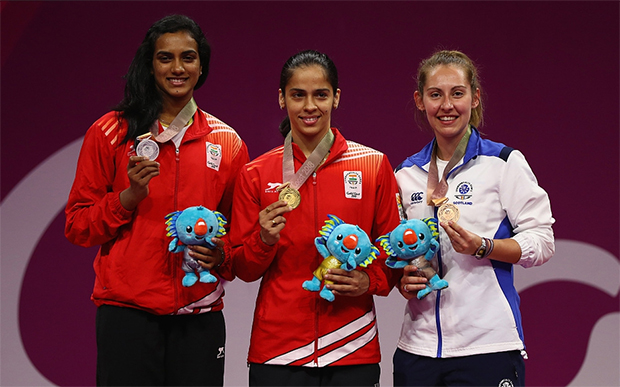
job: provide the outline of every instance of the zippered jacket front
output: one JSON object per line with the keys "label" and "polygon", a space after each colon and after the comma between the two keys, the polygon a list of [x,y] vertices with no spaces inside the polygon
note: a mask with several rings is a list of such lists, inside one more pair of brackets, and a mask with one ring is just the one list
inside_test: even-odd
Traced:
{"label": "zippered jacket front", "polygon": [[[421,301],[415,298],[408,301],[398,347],[406,352],[429,357],[454,357],[525,349],[519,306],[520,299],[513,281],[513,265],[490,259],[479,260],[472,256],[456,252],[442,227],[439,227],[440,249],[435,262],[438,273],[450,284],[447,289],[431,293]],[[540,187],[522,153],[502,144],[481,138],[477,130],[473,127],[464,158],[448,173],[447,182],[449,186],[447,197],[459,210],[460,216],[457,223],[465,229],[482,237],[497,239],[512,238],[519,244],[522,254],[518,264],[526,268],[541,265],[550,259],[555,250],[552,226],[554,222],[547,193]],[[408,158],[396,168],[396,177],[402,196],[404,209],[408,220],[436,216],[436,208],[427,204],[427,189],[428,171],[434,140],[418,153]]]}
{"label": "zippered jacket front", "polygon": [[[190,287],[182,287],[182,253],[172,253],[167,250],[171,239],[166,236],[165,214],[199,205],[221,212],[230,223],[232,198],[236,178],[240,169],[249,159],[246,145],[232,128],[213,116],[199,109],[193,117],[193,122],[187,129],[178,150],[172,141],[159,144],[160,152],[156,161],[160,163],[160,174],[149,181],[149,195],[132,211],[128,211],[120,204],[119,193],[129,187],[127,172],[128,158],[135,154],[133,141],[120,144],[127,131],[127,122],[119,118],[118,112],[109,112],[94,123],[86,133],[78,161],[76,175],[65,211],[66,219],[65,235],[72,243],[86,247],[101,245],[93,264],[96,276],[92,299],[97,306],[105,304],[139,309],[158,315],[198,313],[221,310],[224,291],[221,281],[211,284],[197,283]],[[232,281],[231,261],[228,257],[215,274]],[[227,254],[230,258],[230,248],[226,246]]]}
{"label": "zippered jacket front", "polygon": [[[337,216],[347,223],[358,225],[368,234],[372,242],[399,224],[397,201],[398,192],[392,169],[386,156],[379,151],[344,139],[337,129],[331,128],[336,137],[326,160],[300,188],[301,204],[291,212],[284,214],[286,225],[280,234],[280,240],[273,246],[266,245],[260,238],[258,220],[259,212],[278,199],[277,187],[283,182],[282,170],[283,146],[277,147],[247,164],[240,175],[234,196],[233,214],[235,221],[231,230],[231,241],[233,245],[235,275],[247,282],[261,280],[255,307],[248,361],[254,363],[316,367],[376,363],[381,361],[373,294],[387,295],[403,271],[387,269],[383,252],[374,262],[363,269],[369,275],[370,287],[366,293],[357,297],[337,296],[333,303],[322,299],[317,292],[311,292],[302,288],[302,283],[313,278],[313,273],[324,260],[313,243],[329,214]],[[301,166],[306,158],[298,146],[292,143],[296,172]]]}

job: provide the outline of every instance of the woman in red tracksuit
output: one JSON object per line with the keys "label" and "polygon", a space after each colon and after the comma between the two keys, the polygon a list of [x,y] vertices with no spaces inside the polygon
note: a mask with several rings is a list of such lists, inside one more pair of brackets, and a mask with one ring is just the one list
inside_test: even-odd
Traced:
{"label": "woman in red tracksuit", "polygon": [[[222,312],[224,291],[220,278],[232,280],[230,247],[222,239],[212,238],[218,248],[191,247],[190,255],[219,277],[215,283],[197,283],[189,287],[183,286],[182,253],[169,253],[165,217],[169,213],[200,205],[220,212],[230,220],[233,188],[240,168],[249,161],[246,145],[234,130],[220,120],[197,108],[192,93],[205,82],[209,67],[210,48],[199,26],[186,16],[172,15],[153,23],[137,52],[128,72],[124,99],[119,106],[96,121],[86,133],[66,210],[66,236],[71,242],[83,246],[102,245],[94,261],[96,277],[92,298],[98,307],[96,321],[97,349],[97,385],[223,385],[225,326]],[[148,157],[135,155],[144,133],[158,141],[150,143]]]}
{"label": "woman in red tracksuit", "polygon": [[[234,194],[233,215],[235,222],[231,227],[235,274],[246,282],[261,279],[254,316],[248,360],[250,364],[249,385],[341,385],[372,386],[379,383],[380,352],[373,298],[373,294],[386,295],[402,273],[386,268],[384,255],[363,270],[330,269],[324,279],[335,282],[330,287],[336,298],[331,302],[301,287],[303,282],[310,279],[323,260],[313,242],[330,213],[347,223],[359,225],[368,235],[372,242],[398,225],[398,190],[390,164],[386,156],[378,151],[345,139],[339,131],[330,125],[331,112],[338,107],[340,96],[336,67],[327,56],[315,51],[304,51],[293,56],[285,64],[281,75],[279,101],[281,108],[287,110],[288,117],[281,126],[282,135],[291,137],[285,144],[266,153],[246,165],[240,174]],[[327,141],[327,152],[309,172],[303,184],[282,176],[287,164],[299,174],[303,163],[321,146],[321,141]],[[300,199],[299,206],[293,209],[286,200],[278,200],[282,182],[297,187]]]}

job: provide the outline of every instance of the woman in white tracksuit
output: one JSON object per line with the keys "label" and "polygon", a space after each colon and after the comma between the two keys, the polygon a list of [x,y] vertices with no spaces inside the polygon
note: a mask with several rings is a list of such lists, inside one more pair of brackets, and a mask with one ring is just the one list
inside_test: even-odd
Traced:
{"label": "woman in white tracksuit", "polygon": [[404,216],[409,219],[438,217],[440,221],[440,248],[437,254],[437,273],[450,284],[447,289],[436,291],[419,300],[415,294],[422,288],[419,279],[409,276],[417,269],[411,265],[406,267],[398,290],[408,300],[401,333],[394,359],[394,385],[421,385],[524,386],[525,369],[523,358],[525,354],[518,295],[513,283],[513,264],[529,267],[540,265],[549,260],[555,250],[552,226],[554,222],[547,193],[540,187],[522,153],[504,145],[482,138],[477,129],[482,120],[481,90],[475,64],[464,54],[457,51],[440,51],[421,63],[418,72],[418,88],[413,95],[421,118],[433,131],[436,138],[419,152],[408,158],[396,168],[396,176],[403,202]]}

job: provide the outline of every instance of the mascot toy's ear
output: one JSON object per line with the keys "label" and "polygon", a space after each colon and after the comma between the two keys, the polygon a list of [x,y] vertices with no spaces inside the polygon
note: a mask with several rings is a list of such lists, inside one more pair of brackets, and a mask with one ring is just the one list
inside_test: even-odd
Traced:
{"label": "mascot toy's ear", "polygon": [[438,224],[438,220],[435,218],[424,218],[420,220],[422,221],[426,224],[429,229],[431,233],[431,235],[437,242],[439,238]]}
{"label": "mascot toy's ear", "polygon": [[213,211],[218,221],[218,230],[215,236],[219,238],[220,237],[225,235],[226,231],[224,227],[226,225],[227,221],[227,220],[224,215],[217,211]]}
{"label": "mascot toy's ear", "polygon": [[328,220],[326,220],[324,226],[319,230],[319,234],[327,241],[332,231],[338,226],[345,223],[345,222],[341,220],[341,219],[334,215],[328,214]]}
{"label": "mascot toy's ear", "polygon": [[373,245],[370,252],[368,256],[359,266],[365,268],[375,260],[380,253],[379,249],[375,246]]}
{"label": "mascot toy's ear", "polygon": [[390,242],[390,238],[391,232],[389,233],[381,236],[376,240],[384,250],[388,256],[394,256],[395,254],[394,250],[393,250]]}
{"label": "mascot toy's ear", "polygon": [[175,253],[177,249],[177,245],[182,244],[179,239],[176,228],[176,222],[182,211],[175,211],[165,216],[165,221],[167,233],[166,236],[168,237],[172,237],[173,239],[169,244],[168,250]]}

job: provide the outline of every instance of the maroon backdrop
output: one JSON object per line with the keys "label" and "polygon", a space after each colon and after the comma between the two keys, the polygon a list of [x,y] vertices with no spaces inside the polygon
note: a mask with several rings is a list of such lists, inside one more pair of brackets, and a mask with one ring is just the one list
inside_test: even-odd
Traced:
{"label": "maroon backdrop", "polygon": [[[252,158],[283,142],[276,126],[284,116],[277,103],[279,73],[284,60],[299,50],[311,48],[328,53],[339,68],[342,93],[341,104],[332,121],[349,138],[386,152],[394,166],[428,142],[431,135],[419,130],[414,123],[412,96],[417,63],[438,48],[461,49],[479,64],[486,107],[484,133],[523,152],[541,184],[550,195],[558,240],[575,241],[599,250],[618,261],[619,253],[619,12],[618,2],[467,2],[297,1],[171,2],[1,2],[1,95],[2,303],[2,325],[18,319],[19,330],[3,329],[3,344],[18,334],[29,360],[46,379],[58,385],[94,385],[94,307],[89,299],[93,281],[92,260],[97,250],[74,247],[63,237],[64,215],[60,204],[53,209],[53,216],[40,220],[43,232],[31,236],[34,248],[27,253],[27,262],[15,263],[10,234],[29,235],[28,223],[16,230],[11,213],[17,219],[38,217],[25,198],[10,196],[58,151],[82,137],[90,124],[122,99],[123,76],[149,25],[166,14],[183,13],[197,20],[213,46],[209,78],[195,96],[199,106],[233,126],[247,142]],[[521,292],[527,348],[529,385],[569,385],[583,364],[593,326],[604,316],[620,312],[618,294],[573,281],[552,280],[532,287]],[[33,193],[44,198],[60,184],[51,171]],[[598,261],[584,255],[582,275],[596,281]],[[74,173],[73,158],[62,166],[63,173]],[[13,271],[22,273],[21,279],[6,278]],[[2,351],[3,367],[12,355]],[[613,355],[619,343],[611,343]]]}

